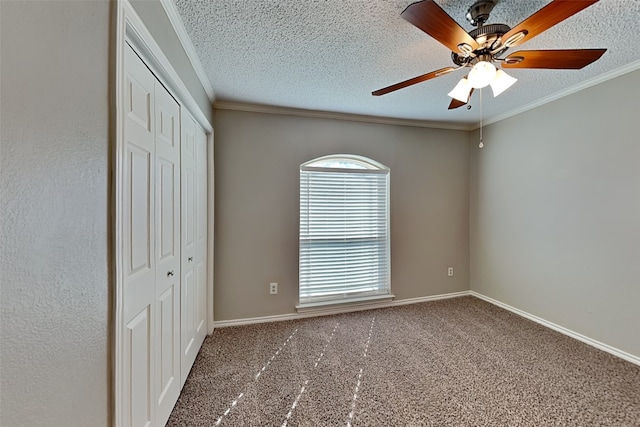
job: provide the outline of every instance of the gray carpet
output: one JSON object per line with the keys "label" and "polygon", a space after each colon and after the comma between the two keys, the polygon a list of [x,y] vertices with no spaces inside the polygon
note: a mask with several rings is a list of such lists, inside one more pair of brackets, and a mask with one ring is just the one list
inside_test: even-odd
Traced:
{"label": "gray carpet", "polygon": [[170,426],[640,426],[640,367],[596,349],[473,297],[454,299],[301,320],[218,329],[205,342],[169,421]]}

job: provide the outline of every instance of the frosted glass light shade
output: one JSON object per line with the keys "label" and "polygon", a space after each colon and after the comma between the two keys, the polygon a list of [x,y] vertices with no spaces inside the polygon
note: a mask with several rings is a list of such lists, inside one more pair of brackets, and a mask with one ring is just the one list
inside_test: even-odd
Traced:
{"label": "frosted glass light shade", "polygon": [[461,102],[466,103],[468,101],[472,87],[470,83],[466,78],[462,78],[452,91],[448,93],[448,96],[453,98]]}
{"label": "frosted glass light shade", "polygon": [[495,98],[496,97],[507,89],[514,84],[518,79],[510,76],[502,70],[498,70],[496,74],[495,78],[490,84]]}
{"label": "frosted glass light shade", "polygon": [[472,87],[476,89],[483,88],[487,86],[495,79],[497,71],[495,65],[485,61],[481,61],[475,64],[469,73],[468,79]]}

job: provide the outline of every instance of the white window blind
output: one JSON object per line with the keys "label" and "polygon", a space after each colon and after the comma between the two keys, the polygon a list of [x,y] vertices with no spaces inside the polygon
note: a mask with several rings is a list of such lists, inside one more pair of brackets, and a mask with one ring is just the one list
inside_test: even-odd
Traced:
{"label": "white window blind", "polygon": [[386,295],[390,294],[389,241],[389,209],[388,204],[389,170],[383,166],[363,158],[331,156],[307,163],[300,168],[299,296],[301,305],[322,301],[339,300],[347,298]]}

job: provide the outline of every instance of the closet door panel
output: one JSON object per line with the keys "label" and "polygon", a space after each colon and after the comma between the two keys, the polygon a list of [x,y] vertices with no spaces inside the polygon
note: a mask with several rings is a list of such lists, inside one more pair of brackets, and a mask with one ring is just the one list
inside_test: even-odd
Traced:
{"label": "closet door panel", "polygon": [[196,333],[197,299],[198,301],[196,269],[196,202],[197,194],[196,147],[196,126],[194,121],[186,111],[182,110],[181,119],[182,128],[181,133],[181,156],[182,198],[181,206],[182,224],[182,255],[181,312],[181,381],[183,385],[200,348],[197,344]]}
{"label": "closet door panel", "polygon": [[124,341],[122,347],[123,384],[124,420],[126,426],[138,427],[155,425],[154,382],[155,363],[153,358],[155,342],[153,327],[155,320],[155,230],[153,181],[155,176],[154,143],[155,112],[154,105],[155,77],[128,46],[125,52],[124,160],[123,183],[123,224],[124,244],[122,248],[124,277],[122,303],[123,309]]}
{"label": "closet door panel", "polygon": [[156,165],[155,186],[156,202],[155,206],[156,276],[155,291],[157,320],[155,324],[156,347],[155,345],[156,415],[158,425],[164,425],[168,419],[181,390],[180,373],[180,231],[180,110],[178,104],[157,80],[155,86],[155,161]]}
{"label": "closet door panel", "polygon": [[207,278],[207,222],[208,224],[207,211],[207,140],[205,132],[198,126],[196,126],[196,239],[196,252],[195,256],[196,266],[197,308],[195,329],[196,341],[198,347],[200,347],[206,336]]}
{"label": "closet door panel", "polygon": [[150,346],[151,340],[152,321],[150,315],[151,307],[147,306],[126,325],[127,331],[127,339],[131,343],[127,355],[128,363],[125,368],[130,380],[130,386],[131,398],[127,412],[128,416],[126,421],[128,426],[136,427],[151,426],[153,421],[154,408],[150,393],[150,385],[152,381],[151,371],[140,367],[151,365],[152,355]]}

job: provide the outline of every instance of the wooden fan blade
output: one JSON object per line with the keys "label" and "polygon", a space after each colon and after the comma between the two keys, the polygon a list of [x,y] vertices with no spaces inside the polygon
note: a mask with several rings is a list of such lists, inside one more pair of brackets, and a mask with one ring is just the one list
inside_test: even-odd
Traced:
{"label": "wooden fan blade", "polygon": [[467,102],[462,102],[454,98],[452,100],[448,108],[449,110],[458,108],[462,106],[467,105],[475,89],[473,88],[472,88],[468,97]]}
{"label": "wooden fan blade", "polygon": [[452,67],[447,67],[419,76],[418,76],[390,86],[372,92],[372,95],[377,96],[383,95],[418,83],[438,77],[450,73],[458,68]]}
{"label": "wooden fan blade", "polygon": [[455,52],[459,52],[458,45],[464,43],[469,45],[473,51],[479,47],[475,40],[455,21],[437,4],[432,0],[424,0],[410,5],[401,13],[401,17],[414,25],[450,49]]}
{"label": "wooden fan blade", "polygon": [[507,43],[508,46],[515,46],[523,43],[582,10],[599,1],[600,0],[555,0],[545,6],[513,28],[502,37],[503,43],[506,43],[510,37],[522,31],[526,31],[526,35],[522,38],[517,40],[512,43]]}
{"label": "wooden fan blade", "polygon": [[449,110],[454,109],[456,109],[467,104],[467,102],[462,102],[454,98],[453,98],[448,108]]}
{"label": "wooden fan blade", "polygon": [[[542,69],[580,69],[590,64],[600,58],[606,51],[606,49],[573,49],[569,50],[526,50],[514,52],[504,59],[508,60],[502,63],[502,68],[519,68]],[[509,64],[508,59],[522,58],[522,62],[513,63]]]}

